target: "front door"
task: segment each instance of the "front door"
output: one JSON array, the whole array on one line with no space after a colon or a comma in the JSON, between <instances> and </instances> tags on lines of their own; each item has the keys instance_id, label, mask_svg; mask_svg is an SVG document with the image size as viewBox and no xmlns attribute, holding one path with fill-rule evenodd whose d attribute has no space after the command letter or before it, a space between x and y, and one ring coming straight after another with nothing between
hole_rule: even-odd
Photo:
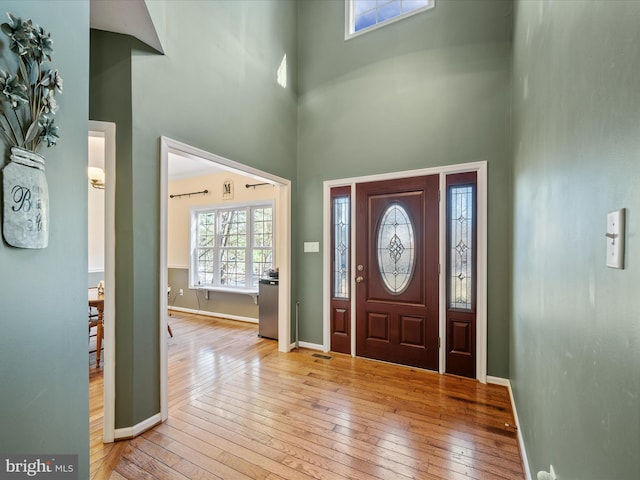
<instances>
[{"instance_id":1,"label":"front door","mask_svg":"<svg viewBox=\"0 0 640 480\"><path fill-rule=\"evenodd\" d=\"M438 320L439 298L438 231L439 175L425 176L358 184L356 188L356 269L353 273L356 277L356 355L434 370L438 370Z\"/></svg>"}]
</instances>

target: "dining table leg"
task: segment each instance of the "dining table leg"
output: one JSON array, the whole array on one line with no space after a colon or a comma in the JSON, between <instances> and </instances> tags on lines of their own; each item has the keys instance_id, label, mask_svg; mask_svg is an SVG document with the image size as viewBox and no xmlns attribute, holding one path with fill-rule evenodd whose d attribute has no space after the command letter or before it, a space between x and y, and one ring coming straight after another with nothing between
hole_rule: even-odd
<instances>
[{"instance_id":1,"label":"dining table leg","mask_svg":"<svg viewBox=\"0 0 640 480\"><path fill-rule=\"evenodd\" d=\"M103 309L98 309L98 316L96 342L96 368L100 368L101 352L103 336L103 327L104 329L103 320Z\"/></svg>"}]
</instances>

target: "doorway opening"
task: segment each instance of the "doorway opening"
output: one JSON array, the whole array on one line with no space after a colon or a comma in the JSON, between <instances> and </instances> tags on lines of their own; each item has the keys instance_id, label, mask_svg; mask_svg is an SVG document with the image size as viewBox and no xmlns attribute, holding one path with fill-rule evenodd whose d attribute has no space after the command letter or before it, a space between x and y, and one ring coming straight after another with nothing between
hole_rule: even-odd
<instances>
[{"instance_id":1,"label":"doorway opening","mask_svg":"<svg viewBox=\"0 0 640 480\"><path fill-rule=\"evenodd\" d=\"M435 370L441 373L459 373L457 362L464 356L466 375L486 383L486 286L487 264L487 162L475 162L466 164L328 181L324 183L324 243L323 350L328 351L338 344L341 352ZM446 196L453 184L471 184L462 173L473 178L473 241L463 246L466 255L463 263L473 275L473 288L471 294L473 320L461 314L459 305L451 306L451 252L447 242L451 212L447 210L451 200ZM337 219L346 218L342 201L345 197L352 200L348 204L349 223L354 226L346 235ZM355 247L343 259L335 248L335 236ZM339 292L353 292L345 295L336 302ZM459 283L466 285L471 283L466 277Z\"/></svg>"},{"instance_id":2,"label":"doorway opening","mask_svg":"<svg viewBox=\"0 0 640 480\"><path fill-rule=\"evenodd\" d=\"M285 179L166 137L161 137L161 187L160 191L161 219L160 264L160 333L160 354L161 416L163 421L168 418L168 403L167 334L169 297L167 290L169 285L168 236L169 168L170 157L175 156L205 162L219 171L228 172L230 178L225 180L216 194L226 201L233 203L234 189L256 188L266 186L273 189L274 232L275 243L273 247L273 253L279 273L278 306L278 351L287 352L291 350L291 246L291 182ZM208 296L211 287L202 287L192 277L189 288L194 290L196 295ZM249 184L237 185L232 174L253 180ZM178 193L209 195L207 188ZM250 288L237 294L253 296L257 303L257 293L253 293ZM188 226L177 227L187 230Z\"/></svg>"},{"instance_id":3,"label":"doorway opening","mask_svg":"<svg viewBox=\"0 0 640 480\"><path fill-rule=\"evenodd\" d=\"M98 151L94 154L100 158L95 161L99 164L93 165L91 159L88 166L101 166L104 170L104 222L103 226L104 230L102 244L104 267L100 280L104 280L104 334L102 362L103 366L103 443L110 443L114 441L115 431L115 363L114 359L115 347L115 253L115 213L116 171L116 123L89 120L88 129L89 140L98 139Z\"/></svg>"}]
</instances>

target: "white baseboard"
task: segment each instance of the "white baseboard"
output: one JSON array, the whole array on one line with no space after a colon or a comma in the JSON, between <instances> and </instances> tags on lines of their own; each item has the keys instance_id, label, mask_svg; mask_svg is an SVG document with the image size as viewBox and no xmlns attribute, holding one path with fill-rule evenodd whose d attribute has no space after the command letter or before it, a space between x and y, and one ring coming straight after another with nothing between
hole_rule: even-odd
<instances>
[{"instance_id":1,"label":"white baseboard","mask_svg":"<svg viewBox=\"0 0 640 480\"><path fill-rule=\"evenodd\" d=\"M258 319L249 317L239 316L224 313L205 311L207 310L198 310L186 308L181 307L169 306L169 310L173 311L196 314L206 316L222 318L256 324L260 322Z\"/></svg>"},{"instance_id":2,"label":"white baseboard","mask_svg":"<svg viewBox=\"0 0 640 480\"><path fill-rule=\"evenodd\" d=\"M161 423L161 413L157 413L157 414L131 427L127 427L115 429L114 436L114 441L124 440L134 438L139 435Z\"/></svg>"},{"instance_id":3,"label":"white baseboard","mask_svg":"<svg viewBox=\"0 0 640 480\"><path fill-rule=\"evenodd\" d=\"M510 381L511 380L500 377L488 376L486 377L487 383L499 385L504 386L510 388Z\"/></svg>"},{"instance_id":4,"label":"white baseboard","mask_svg":"<svg viewBox=\"0 0 640 480\"><path fill-rule=\"evenodd\" d=\"M507 387L514 416L514 420L516 425L518 441L522 458L523 465L526 480L532 480L532 478L523 438L514 397L510 380L498 377L487 376L487 382L493 384L499 385Z\"/></svg>"},{"instance_id":5,"label":"white baseboard","mask_svg":"<svg viewBox=\"0 0 640 480\"><path fill-rule=\"evenodd\" d=\"M323 345L306 342L300 341L298 342L299 346L299 347L322 351L323 349Z\"/></svg>"}]
</instances>

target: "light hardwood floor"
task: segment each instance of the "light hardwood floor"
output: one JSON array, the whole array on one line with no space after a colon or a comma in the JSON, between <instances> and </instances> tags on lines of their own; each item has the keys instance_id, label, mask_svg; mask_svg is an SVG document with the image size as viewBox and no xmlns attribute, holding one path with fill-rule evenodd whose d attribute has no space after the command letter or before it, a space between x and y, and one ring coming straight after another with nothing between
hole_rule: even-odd
<instances>
[{"instance_id":1,"label":"light hardwood floor","mask_svg":"<svg viewBox=\"0 0 640 480\"><path fill-rule=\"evenodd\" d=\"M131 441L102 445L102 369L90 368L91 479L296 479L520 479L524 478L507 388L480 384L474 381L337 354L324 358L314 351L302 349L288 354L278 353L276 341L258 338L256 325L174 312L170 322L175 336L169 340L169 421Z\"/></svg>"}]
</instances>

